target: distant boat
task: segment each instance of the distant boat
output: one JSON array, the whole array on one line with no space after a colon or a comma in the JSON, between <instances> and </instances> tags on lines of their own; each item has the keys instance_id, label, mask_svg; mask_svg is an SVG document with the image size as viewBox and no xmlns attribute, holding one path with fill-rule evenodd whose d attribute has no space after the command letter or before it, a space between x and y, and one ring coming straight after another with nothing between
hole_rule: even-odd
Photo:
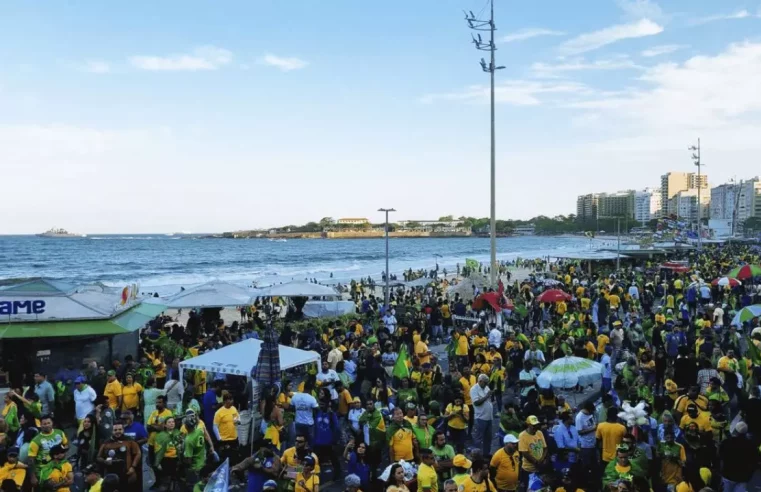
<instances>
[{"instance_id":1,"label":"distant boat","mask_svg":"<svg viewBox=\"0 0 761 492\"><path fill-rule=\"evenodd\" d=\"M71 233L61 228L55 228L55 227L43 233L37 235L38 237L61 238L81 238L86 237L86 235L80 234Z\"/></svg>"}]
</instances>

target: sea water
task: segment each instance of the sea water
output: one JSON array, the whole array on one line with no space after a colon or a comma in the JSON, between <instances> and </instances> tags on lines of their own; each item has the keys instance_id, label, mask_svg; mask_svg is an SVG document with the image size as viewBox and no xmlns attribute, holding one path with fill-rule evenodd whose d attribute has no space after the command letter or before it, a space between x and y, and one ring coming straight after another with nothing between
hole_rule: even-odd
<instances>
[{"instance_id":1,"label":"sea water","mask_svg":"<svg viewBox=\"0 0 761 492\"><path fill-rule=\"evenodd\" d=\"M32 236L0 236L0 279L45 277L81 284L99 282L115 287L138 283L142 291L169 293L211 280L223 280L242 285L263 285L315 278L322 283L348 282L352 279L371 276L379 280L385 268L385 242L381 239L296 239L281 243L262 239L231 239L154 235L102 235L84 238L48 238ZM489 262L490 243L488 238L390 238L389 243L390 272L399 274L406 269L434 269L436 264L452 272L468 258ZM582 237L550 237L528 236L497 239L497 255L499 260L546 257L605 245Z\"/></svg>"}]
</instances>

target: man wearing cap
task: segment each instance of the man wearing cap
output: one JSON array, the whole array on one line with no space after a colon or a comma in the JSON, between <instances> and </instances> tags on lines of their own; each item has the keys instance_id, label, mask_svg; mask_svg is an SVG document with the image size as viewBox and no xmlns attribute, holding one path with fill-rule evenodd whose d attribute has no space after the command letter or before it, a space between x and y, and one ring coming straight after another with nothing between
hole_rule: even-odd
<instances>
[{"instance_id":1,"label":"man wearing cap","mask_svg":"<svg viewBox=\"0 0 761 492\"><path fill-rule=\"evenodd\" d=\"M100 475L98 469L93 463L84 468L83 473L85 482L89 487L88 492L101 492L102 489L103 479Z\"/></svg>"},{"instance_id":2,"label":"man wearing cap","mask_svg":"<svg viewBox=\"0 0 761 492\"><path fill-rule=\"evenodd\" d=\"M19 449L16 447L12 447L7 450L7 461L0 469L0 484L4 480L13 480L19 488L23 485L27 472L28 466L18 461Z\"/></svg>"},{"instance_id":3,"label":"man wearing cap","mask_svg":"<svg viewBox=\"0 0 761 492\"><path fill-rule=\"evenodd\" d=\"M75 413L79 427L77 431L81 431L84 418L95 411L95 407L94 403L97 398L97 395L94 389L88 385L84 376L79 376L74 380L75 386L74 393Z\"/></svg>"},{"instance_id":4,"label":"man wearing cap","mask_svg":"<svg viewBox=\"0 0 761 492\"><path fill-rule=\"evenodd\" d=\"M453 475L452 480L454 480L457 485L459 491L459 488L470 475L470 470L472 466L472 462L466 458L463 454L459 454L454 456L452 460L453 470Z\"/></svg>"},{"instance_id":5,"label":"man wearing cap","mask_svg":"<svg viewBox=\"0 0 761 492\"><path fill-rule=\"evenodd\" d=\"M39 472L39 481L43 486L43 490L56 490L60 492L70 492L69 488L73 483L74 479L73 468L70 462L65 459L67 449L60 445L55 445L50 450L51 461L44 466Z\"/></svg>"},{"instance_id":6,"label":"man wearing cap","mask_svg":"<svg viewBox=\"0 0 761 492\"><path fill-rule=\"evenodd\" d=\"M303 467L302 471L297 472L295 480L295 492L318 492L320 481L319 476L315 471L316 460L310 455L306 455L302 461Z\"/></svg>"},{"instance_id":7,"label":"man wearing cap","mask_svg":"<svg viewBox=\"0 0 761 492\"><path fill-rule=\"evenodd\" d=\"M540 421L536 416L530 415L526 420L527 428L519 434L519 438L518 450L522 458L522 466L520 476L520 481L523 488L527 487L530 474L536 473L541 466L547 461L548 451L548 447L543 434L538 428Z\"/></svg>"},{"instance_id":8,"label":"man wearing cap","mask_svg":"<svg viewBox=\"0 0 761 492\"><path fill-rule=\"evenodd\" d=\"M498 492L513 492L517 490L519 483L519 472L521 464L518 448L519 439L508 433L503 440L504 446L497 451L492 457L490 463L490 475L496 485Z\"/></svg>"},{"instance_id":9,"label":"man wearing cap","mask_svg":"<svg viewBox=\"0 0 761 492\"><path fill-rule=\"evenodd\" d=\"M489 381L489 376L481 373L478 377L477 384L471 387L470 394L474 409L474 442L480 445L484 455L487 456L491 454L491 447L493 435L492 432L493 419L494 419L492 403L491 402L492 392L488 385Z\"/></svg>"}]
</instances>

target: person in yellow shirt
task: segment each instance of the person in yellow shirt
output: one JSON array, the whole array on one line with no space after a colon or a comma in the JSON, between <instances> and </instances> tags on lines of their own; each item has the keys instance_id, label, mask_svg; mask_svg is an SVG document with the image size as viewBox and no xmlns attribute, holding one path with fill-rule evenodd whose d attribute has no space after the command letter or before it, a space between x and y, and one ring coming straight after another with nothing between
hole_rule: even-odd
<instances>
[{"instance_id":1,"label":"person in yellow shirt","mask_svg":"<svg viewBox=\"0 0 761 492\"><path fill-rule=\"evenodd\" d=\"M207 375L206 371L200 370L195 370L193 375L194 395L200 402L207 391Z\"/></svg>"},{"instance_id":2,"label":"person in yellow shirt","mask_svg":"<svg viewBox=\"0 0 761 492\"><path fill-rule=\"evenodd\" d=\"M109 406L112 410L115 410L122 407L122 402L123 396L121 383L117 379L115 370L109 370L107 374L107 383L104 390L104 395L108 398Z\"/></svg>"},{"instance_id":3,"label":"person in yellow shirt","mask_svg":"<svg viewBox=\"0 0 761 492\"><path fill-rule=\"evenodd\" d=\"M601 333L597 338L597 352L600 357L605 353L605 348L608 344L610 341L609 337L606 335Z\"/></svg>"},{"instance_id":4,"label":"person in yellow shirt","mask_svg":"<svg viewBox=\"0 0 761 492\"><path fill-rule=\"evenodd\" d=\"M147 430L149 434L148 444L151 449L155 442L155 438L158 433L163 431L164 427L164 423L167 418L173 416L172 411L166 408L166 397L160 394L156 399L156 409L149 416L147 422Z\"/></svg>"},{"instance_id":5,"label":"person in yellow shirt","mask_svg":"<svg viewBox=\"0 0 761 492\"><path fill-rule=\"evenodd\" d=\"M617 421L618 417L616 412L608 412L607 421L598 424L595 436L602 443L602 452L603 470L607 464L615 459L617 447L621 443L626 432L626 427Z\"/></svg>"},{"instance_id":6,"label":"person in yellow shirt","mask_svg":"<svg viewBox=\"0 0 761 492\"><path fill-rule=\"evenodd\" d=\"M684 431L692 422L696 423L700 432L705 433L712 432L712 428L710 420L710 416L708 412L699 412L696 404L692 403L687 406L686 411L681 417L679 427Z\"/></svg>"},{"instance_id":7,"label":"person in yellow shirt","mask_svg":"<svg viewBox=\"0 0 761 492\"><path fill-rule=\"evenodd\" d=\"M496 484L497 490L504 491L516 491L519 484L519 471L521 463L518 448L519 439L511 434L507 434L503 440L504 446L494 453L490 462L491 476Z\"/></svg>"},{"instance_id":8,"label":"person in yellow shirt","mask_svg":"<svg viewBox=\"0 0 761 492\"><path fill-rule=\"evenodd\" d=\"M480 458L473 460L472 464L471 475L465 479L458 489L461 492L484 492L495 491L496 487L491 481L489 477L489 462Z\"/></svg>"},{"instance_id":9,"label":"person in yellow shirt","mask_svg":"<svg viewBox=\"0 0 761 492\"><path fill-rule=\"evenodd\" d=\"M420 451L421 462L422 462L418 470L417 480L418 486L418 490L422 492L438 492L438 475L434 467L436 462L432 450L428 448L422 448Z\"/></svg>"},{"instance_id":10,"label":"person in yellow shirt","mask_svg":"<svg viewBox=\"0 0 761 492\"><path fill-rule=\"evenodd\" d=\"M296 473L294 492L319 492L319 485L320 483L319 474L315 472L315 466L316 462L312 456L306 455L303 460L303 467L302 471Z\"/></svg>"},{"instance_id":11,"label":"person in yellow shirt","mask_svg":"<svg viewBox=\"0 0 761 492\"><path fill-rule=\"evenodd\" d=\"M538 428L540 422L536 416L532 415L526 418L527 429L519 434L518 439L518 450L522 459L522 468L525 472L534 473L547 461L548 455L548 447L543 434Z\"/></svg>"},{"instance_id":12,"label":"person in yellow shirt","mask_svg":"<svg viewBox=\"0 0 761 492\"><path fill-rule=\"evenodd\" d=\"M88 492L101 492L104 479L99 475L98 467L94 464L90 464L83 469L83 473L85 482L89 487Z\"/></svg>"},{"instance_id":13,"label":"person in yellow shirt","mask_svg":"<svg viewBox=\"0 0 761 492\"><path fill-rule=\"evenodd\" d=\"M219 443L219 452L220 458L223 462L226 456L234 456L238 447L238 435L237 426L240 422L240 416L237 410L233 405L233 396L229 393L223 394L223 406L218 409L214 416L213 421L214 433Z\"/></svg>"},{"instance_id":14,"label":"person in yellow shirt","mask_svg":"<svg viewBox=\"0 0 761 492\"><path fill-rule=\"evenodd\" d=\"M611 312L614 313L619 309L621 300L619 296L613 293L611 293L608 297Z\"/></svg>"},{"instance_id":15,"label":"person in yellow shirt","mask_svg":"<svg viewBox=\"0 0 761 492\"><path fill-rule=\"evenodd\" d=\"M413 447L413 439L414 435L411 424L405 418L401 408L395 406L393 413L392 420L387 429L386 433L389 449L390 460L393 462L401 460L410 461L414 460Z\"/></svg>"},{"instance_id":16,"label":"person in yellow shirt","mask_svg":"<svg viewBox=\"0 0 761 492\"><path fill-rule=\"evenodd\" d=\"M421 366L426 363L430 363L431 357L431 353L426 342L427 340L427 334L423 332L420 336L420 340L416 343L415 348L415 353Z\"/></svg>"},{"instance_id":17,"label":"person in yellow shirt","mask_svg":"<svg viewBox=\"0 0 761 492\"><path fill-rule=\"evenodd\" d=\"M56 445L51 448L50 453L52 460L40 473L39 480L44 484L44 488L50 490L56 490L59 492L70 492L70 487L74 481L73 467L69 461L65 460L66 450L62 445Z\"/></svg>"},{"instance_id":18,"label":"person in yellow shirt","mask_svg":"<svg viewBox=\"0 0 761 492\"><path fill-rule=\"evenodd\" d=\"M454 445L455 449L459 452L463 452L467 435L466 431L469 419L469 407L464 403L462 394L456 394L454 398L454 402L447 405L444 414L444 418L447 419L447 423L450 437Z\"/></svg>"},{"instance_id":19,"label":"person in yellow shirt","mask_svg":"<svg viewBox=\"0 0 761 492\"><path fill-rule=\"evenodd\" d=\"M135 382L134 373L128 373L125 377L125 383L122 387L122 400L121 411L131 411L134 415L138 415L141 407L142 409L141 401L143 388L139 383Z\"/></svg>"},{"instance_id":20,"label":"person in yellow shirt","mask_svg":"<svg viewBox=\"0 0 761 492\"><path fill-rule=\"evenodd\" d=\"M466 334L464 328L458 328L458 331L455 332L454 337L456 342L455 351L455 356L456 356L458 365L467 365L468 361L468 356L470 347L468 339Z\"/></svg>"},{"instance_id":21,"label":"person in yellow shirt","mask_svg":"<svg viewBox=\"0 0 761 492\"><path fill-rule=\"evenodd\" d=\"M556 309L557 313L559 316L563 316L567 311L567 304L563 301L559 301L561 302L556 303Z\"/></svg>"},{"instance_id":22,"label":"person in yellow shirt","mask_svg":"<svg viewBox=\"0 0 761 492\"><path fill-rule=\"evenodd\" d=\"M15 447L10 447L7 452L7 461L0 469L0 484L4 480L13 480L20 489L24 483L27 472L27 465L18 461L19 449Z\"/></svg>"}]
</instances>

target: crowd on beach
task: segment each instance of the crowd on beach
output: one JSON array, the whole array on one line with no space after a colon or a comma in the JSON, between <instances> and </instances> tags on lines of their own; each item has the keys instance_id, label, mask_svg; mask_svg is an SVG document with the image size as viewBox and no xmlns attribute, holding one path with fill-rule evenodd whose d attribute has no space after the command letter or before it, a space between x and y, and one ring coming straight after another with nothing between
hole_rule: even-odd
<instances>
[{"instance_id":1,"label":"crowd on beach","mask_svg":"<svg viewBox=\"0 0 761 492\"><path fill-rule=\"evenodd\" d=\"M39 372L6 395L0 428L0 490L137 491L150 481L155 489L204 491L213 472L227 459L233 484L250 491L318 492L325 490L404 492L608 491L625 492L744 492L758 478L761 437L761 319L740 312L761 301L759 247L731 244L675 253L667 267L653 260L624 260L620 268L600 263L592 270L576 261L523 260L499 264L499 286L486 287L487 267L469 265L463 289L445 276L430 275L427 286L393 288L388 306L362 281L349 286L357 314L328 320L295 321L284 299L261 299L241 310L241 321L223 320L219 310L193 310L184 324L167 315L156 318L142 333L139 357L46 375ZM284 373L283 379L254 393L243 377L187 370L180 381L179 361L250 338L263 338L267 330L276 330L279 343L320 353L321 364ZM540 385L539 376L550 364L570 356L599 363L599 383L564 390ZM746 265L742 279L711 283L732 269ZM243 425L252 414L256 440L248 446ZM508 274L517 267L527 267L532 273L514 280Z\"/></svg>"}]
</instances>

